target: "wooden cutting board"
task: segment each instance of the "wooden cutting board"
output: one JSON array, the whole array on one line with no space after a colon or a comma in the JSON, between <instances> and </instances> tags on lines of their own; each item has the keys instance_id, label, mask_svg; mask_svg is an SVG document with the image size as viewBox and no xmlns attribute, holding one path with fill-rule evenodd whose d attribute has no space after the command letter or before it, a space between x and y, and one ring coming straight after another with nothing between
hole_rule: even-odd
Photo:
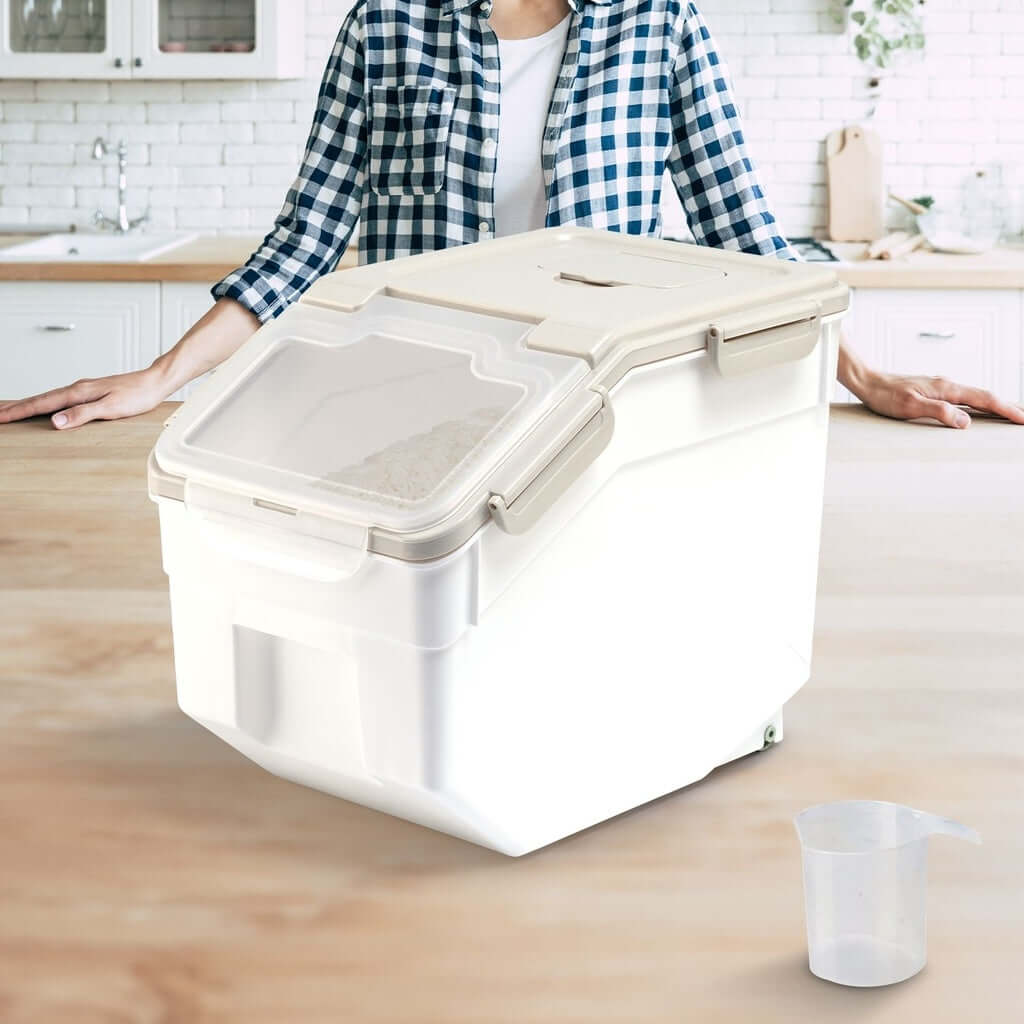
<instances>
[{"instance_id":1,"label":"wooden cutting board","mask_svg":"<svg viewBox=\"0 0 1024 1024\"><path fill-rule=\"evenodd\" d=\"M854 241L869 242L879 239L884 233L883 149L881 139L875 132L860 125L851 125L830 134L826 141L826 159L829 201L829 238L834 241Z\"/></svg>"}]
</instances>

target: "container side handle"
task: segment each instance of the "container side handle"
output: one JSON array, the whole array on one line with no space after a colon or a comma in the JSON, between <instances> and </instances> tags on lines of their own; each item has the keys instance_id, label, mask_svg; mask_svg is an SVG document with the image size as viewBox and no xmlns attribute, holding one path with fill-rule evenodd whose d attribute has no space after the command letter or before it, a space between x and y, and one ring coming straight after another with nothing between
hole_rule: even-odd
<instances>
[{"instance_id":1,"label":"container side handle","mask_svg":"<svg viewBox=\"0 0 1024 1024\"><path fill-rule=\"evenodd\" d=\"M241 523L236 519L206 510L196 511L194 521L204 543L218 552L241 562L323 583L337 583L352 578L366 562L366 548L351 547L308 536L292 538L284 531L271 530Z\"/></svg>"},{"instance_id":2,"label":"container side handle","mask_svg":"<svg viewBox=\"0 0 1024 1024\"><path fill-rule=\"evenodd\" d=\"M722 376L735 376L804 358L813 351L820 337L822 323L820 302L812 302L796 306L789 304L764 308L755 311L717 319L708 329L707 349Z\"/></svg>"},{"instance_id":3,"label":"container side handle","mask_svg":"<svg viewBox=\"0 0 1024 1024\"><path fill-rule=\"evenodd\" d=\"M609 444L614 431L614 416L607 391L603 388L594 388L602 395L602 406L543 469L537 474L512 502L508 503L502 495L493 494L488 503L492 516L497 524L504 532L515 535L524 533L537 523L543 515Z\"/></svg>"},{"instance_id":4,"label":"container side handle","mask_svg":"<svg viewBox=\"0 0 1024 1024\"><path fill-rule=\"evenodd\" d=\"M183 502L185 498L185 479L166 472L162 468L156 460L155 449L150 452L147 461L147 477L149 493L151 498L162 497Z\"/></svg>"}]
</instances>

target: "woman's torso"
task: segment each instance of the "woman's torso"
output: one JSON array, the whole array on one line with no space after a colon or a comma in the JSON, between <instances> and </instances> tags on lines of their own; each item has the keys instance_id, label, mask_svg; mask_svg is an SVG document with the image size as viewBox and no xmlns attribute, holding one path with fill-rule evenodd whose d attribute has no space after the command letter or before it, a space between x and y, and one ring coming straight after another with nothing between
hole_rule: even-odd
<instances>
[{"instance_id":1,"label":"woman's torso","mask_svg":"<svg viewBox=\"0 0 1024 1024\"><path fill-rule=\"evenodd\" d=\"M496 157L499 145L500 75L499 41L476 3L454 0L409 3L398 0L362 0L368 153L361 213L360 262L369 262L486 239L494 234ZM624 2L577 0L578 8L570 11L565 50L544 120L541 152L546 224L574 223L637 234L660 235L660 195L671 134L670 86L680 5L667 0Z\"/></svg>"}]
</instances>

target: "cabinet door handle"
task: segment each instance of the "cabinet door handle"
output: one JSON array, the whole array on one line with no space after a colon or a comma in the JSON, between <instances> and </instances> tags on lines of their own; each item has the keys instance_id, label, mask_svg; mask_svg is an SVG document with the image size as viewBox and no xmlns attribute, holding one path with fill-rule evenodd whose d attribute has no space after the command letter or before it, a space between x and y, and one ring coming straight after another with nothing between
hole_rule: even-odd
<instances>
[{"instance_id":1,"label":"cabinet door handle","mask_svg":"<svg viewBox=\"0 0 1024 1024\"><path fill-rule=\"evenodd\" d=\"M119 57L114 60L114 64L115 68L121 68L124 66L124 62L122 58Z\"/></svg>"},{"instance_id":2,"label":"cabinet door handle","mask_svg":"<svg viewBox=\"0 0 1024 1024\"><path fill-rule=\"evenodd\" d=\"M143 67L143 59L140 57L136 57L134 61L134 67Z\"/></svg>"},{"instance_id":3,"label":"cabinet door handle","mask_svg":"<svg viewBox=\"0 0 1024 1024\"><path fill-rule=\"evenodd\" d=\"M923 339L938 340L951 340L956 337L956 331L921 331L918 336Z\"/></svg>"},{"instance_id":4,"label":"cabinet door handle","mask_svg":"<svg viewBox=\"0 0 1024 1024\"><path fill-rule=\"evenodd\" d=\"M76 325L72 322L67 324L45 324L39 325L39 329L48 332L71 332L76 329Z\"/></svg>"}]
</instances>

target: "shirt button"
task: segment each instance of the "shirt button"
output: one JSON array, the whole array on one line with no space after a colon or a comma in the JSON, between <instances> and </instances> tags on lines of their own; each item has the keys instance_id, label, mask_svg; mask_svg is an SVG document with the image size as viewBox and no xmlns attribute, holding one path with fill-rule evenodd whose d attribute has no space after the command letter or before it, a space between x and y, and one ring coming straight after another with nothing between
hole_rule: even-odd
<instances>
[{"instance_id":1,"label":"shirt button","mask_svg":"<svg viewBox=\"0 0 1024 1024\"><path fill-rule=\"evenodd\" d=\"M482 144L482 151L484 155L489 157L495 155L497 144L493 137L486 137Z\"/></svg>"},{"instance_id":2,"label":"shirt button","mask_svg":"<svg viewBox=\"0 0 1024 1024\"><path fill-rule=\"evenodd\" d=\"M490 0L484 0L480 4L479 8L481 13L485 15L489 14L492 6Z\"/></svg>"},{"instance_id":3,"label":"shirt button","mask_svg":"<svg viewBox=\"0 0 1024 1024\"><path fill-rule=\"evenodd\" d=\"M489 233L491 229L489 222L485 221L481 221L479 227L480 233L485 235Z\"/></svg>"}]
</instances>

